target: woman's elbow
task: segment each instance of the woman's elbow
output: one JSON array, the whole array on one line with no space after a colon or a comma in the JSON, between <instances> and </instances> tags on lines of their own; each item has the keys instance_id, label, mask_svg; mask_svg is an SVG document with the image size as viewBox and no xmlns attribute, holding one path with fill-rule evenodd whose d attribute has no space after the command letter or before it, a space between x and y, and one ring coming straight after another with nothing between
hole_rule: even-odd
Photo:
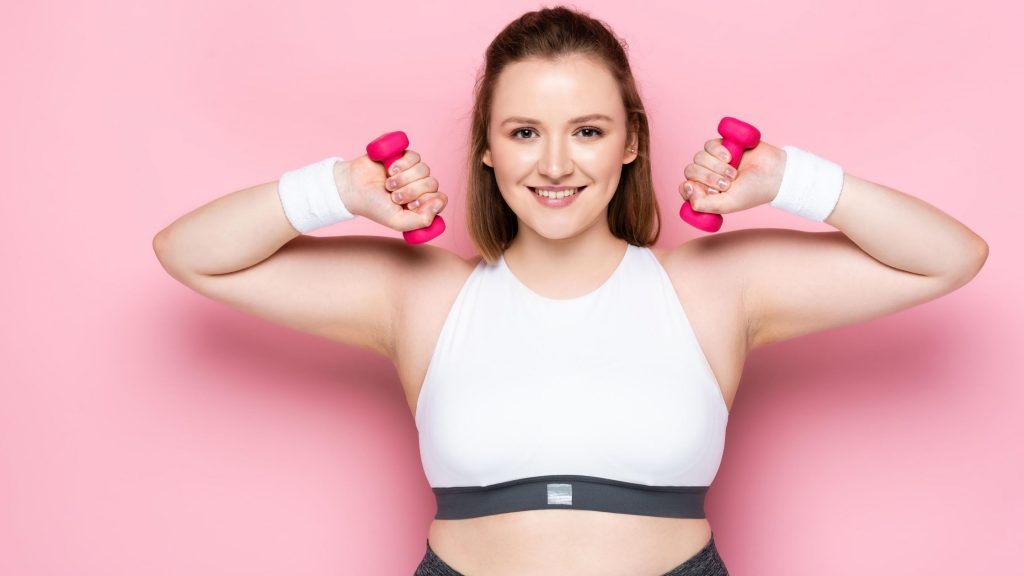
<instances>
[{"instance_id":1,"label":"woman's elbow","mask_svg":"<svg viewBox=\"0 0 1024 576\"><path fill-rule=\"evenodd\" d=\"M951 275L952 281L959 287L965 285L978 275L987 260L989 253L989 246L981 237L977 237L977 239L974 243L973 248L970 252L971 256L964 259L964 263L956 269L956 273Z\"/></svg>"}]
</instances>

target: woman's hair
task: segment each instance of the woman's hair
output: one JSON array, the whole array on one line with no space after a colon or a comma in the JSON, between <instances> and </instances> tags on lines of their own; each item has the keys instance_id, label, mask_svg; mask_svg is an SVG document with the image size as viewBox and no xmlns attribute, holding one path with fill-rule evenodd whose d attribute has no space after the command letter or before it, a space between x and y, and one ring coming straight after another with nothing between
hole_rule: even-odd
<instances>
[{"instance_id":1,"label":"woman's hair","mask_svg":"<svg viewBox=\"0 0 1024 576\"><path fill-rule=\"evenodd\" d=\"M612 235L638 246L648 246L655 243L660 233L660 217L652 178L649 151L650 134L647 118L625 51L627 44L618 38L605 23L581 12L561 6L526 13L506 26L488 46L484 70L476 82L468 161L467 216L471 238L485 260L494 264L518 233L518 222L515 214L501 196L492 168L481 161L488 147L487 138L496 81L507 65L529 59L557 59L574 55L582 55L604 64L618 82L626 113L627 145L635 132L638 136L637 159L623 166L620 181L608 209L608 224Z\"/></svg>"}]
</instances>

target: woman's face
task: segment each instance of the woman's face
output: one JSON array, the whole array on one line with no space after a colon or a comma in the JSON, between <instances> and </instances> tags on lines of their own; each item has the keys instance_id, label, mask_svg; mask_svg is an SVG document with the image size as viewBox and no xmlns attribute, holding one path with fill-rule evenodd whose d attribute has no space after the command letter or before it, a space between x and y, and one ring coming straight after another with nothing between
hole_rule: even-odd
<instances>
[{"instance_id":1,"label":"woman's face","mask_svg":"<svg viewBox=\"0 0 1024 576\"><path fill-rule=\"evenodd\" d=\"M610 72L589 58L573 56L556 61L534 59L511 64L504 69L496 84L484 163L493 168L497 184L505 201L518 216L521 232L524 225L549 239L569 238L596 224L606 226L608 205L619 183L622 165L633 161L637 154L626 149L637 144L626 141L626 113L617 84ZM567 207L555 208L542 205L533 189L546 186L586 186Z\"/></svg>"}]
</instances>

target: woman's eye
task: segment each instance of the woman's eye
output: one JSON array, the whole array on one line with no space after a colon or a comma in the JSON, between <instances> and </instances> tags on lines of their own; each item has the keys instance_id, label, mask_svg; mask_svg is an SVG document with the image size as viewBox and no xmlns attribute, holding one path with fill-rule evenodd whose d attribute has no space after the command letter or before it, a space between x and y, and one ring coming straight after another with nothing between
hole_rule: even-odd
<instances>
[{"instance_id":1,"label":"woman's eye","mask_svg":"<svg viewBox=\"0 0 1024 576\"><path fill-rule=\"evenodd\" d=\"M588 127L580 129L578 132L586 139L595 139L603 134L599 129ZM530 139L528 138L519 138L519 134L526 132L529 133L534 133L534 130L530 128L517 129L512 134L513 138L520 139Z\"/></svg>"}]
</instances>

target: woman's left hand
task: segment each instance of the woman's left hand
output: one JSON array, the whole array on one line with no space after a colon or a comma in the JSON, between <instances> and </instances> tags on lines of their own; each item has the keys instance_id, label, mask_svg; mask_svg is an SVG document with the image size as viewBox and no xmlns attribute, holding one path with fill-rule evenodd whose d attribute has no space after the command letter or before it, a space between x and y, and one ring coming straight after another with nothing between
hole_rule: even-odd
<instances>
[{"instance_id":1,"label":"woman's left hand","mask_svg":"<svg viewBox=\"0 0 1024 576\"><path fill-rule=\"evenodd\" d=\"M694 211L724 214L735 212L772 202L780 188L785 167L786 151L762 141L754 148L745 150L738 165L738 171L728 164L730 157L728 149L723 145L721 137L705 142L704 149L695 154L693 162L684 168L684 175L687 180L679 186L678 190L683 199L689 201Z\"/></svg>"}]
</instances>

